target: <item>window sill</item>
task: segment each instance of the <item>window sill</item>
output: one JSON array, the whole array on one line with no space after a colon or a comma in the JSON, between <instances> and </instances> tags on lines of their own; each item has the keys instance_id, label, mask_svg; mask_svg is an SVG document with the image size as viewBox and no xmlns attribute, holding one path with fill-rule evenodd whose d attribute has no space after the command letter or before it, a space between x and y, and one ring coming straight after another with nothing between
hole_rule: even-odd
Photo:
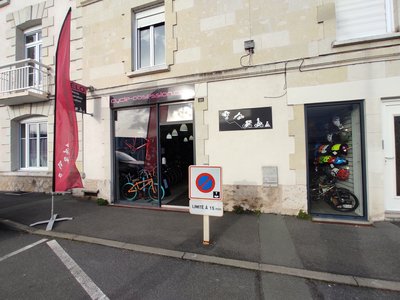
<instances>
[{"instance_id":1,"label":"window sill","mask_svg":"<svg viewBox=\"0 0 400 300\"><path fill-rule=\"evenodd\" d=\"M380 41L400 38L400 33L396 32L397 33L392 33L381 35L367 37L351 39L340 41L335 41L332 43L332 47L336 47L347 46L357 44L367 43Z\"/></svg>"},{"instance_id":2,"label":"window sill","mask_svg":"<svg viewBox=\"0 0 400 300\"><path fill-rule=\"evenodd\" d=\"M136 70L132 72L127 73L127 75L129 78L138 77L136 76L150 75L150 74L166 72L170 71L169 67L166 65L162 65L158 66L152 67Z\"/></svg>"},{"instance_id":3,"label":"window sill","mask_svg":"<svg viewBox=\"0 0 400 300\"><path fill-rule=\"evenodd\" d=\"M10 176L25 176L30 177L28 176L41 177L52 177L52 173L50 171L41 169L33 170L33 169L31 170L22 170L7 172L1 172L1 175Z\"/></svg>"},{"instance_id":4,"label":"window sill","mask_svg":"<svg viewBox=\"0 0 400 300\"><path fill-rule=\"evenodd\" d=\"M85 6L98 2L103 0L81 0L81 5L83 6Z\"/></svg>"}]
</instances>

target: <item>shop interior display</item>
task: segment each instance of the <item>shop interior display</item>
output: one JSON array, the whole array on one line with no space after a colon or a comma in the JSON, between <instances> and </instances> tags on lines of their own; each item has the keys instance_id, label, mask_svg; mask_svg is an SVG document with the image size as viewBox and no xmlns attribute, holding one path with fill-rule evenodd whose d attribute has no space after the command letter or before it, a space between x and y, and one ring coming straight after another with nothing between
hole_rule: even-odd
<instances>
[{"instance_id":1,"label":"shop interior display","mask_svg":"<svg viewBox=\"0 0 400 300\"><path fill-rule=\"evenodd\" d=\"M188 171L188 167L193 164L194 160L193 155L193 128L192 124L184 124L162 125L160 128L159 134L160 140L160 157L158 162L157 138L116 138L116 161L118 162L119 178L119 188L121 200L132 202L139 204L147 204L158 205L158 199L160 198L163 204L186 206L188 205L187 193ZM160 174L161 176L160 181L158 177L157 162L161 168Z\"/></svg>"},{"instance_id":2,"label":"shop interior display","mask_svg":"<svg viewBox=\"0 0 400 300\"><path fill-rule=\"evenodd\" d=\"M322 114L317 118L310 119L308 131L309 135L309 148L311 152L309 154L309 193L311 201L311 207L317 201L325 201L333 209L344 213L349 212L353 212L359 205L359 200L348 187L351 187L351 182L347 183L351 177L351 165L352 159L351 150L351 129L343 125L339 115Z\"/></svg>"}]
</instances>

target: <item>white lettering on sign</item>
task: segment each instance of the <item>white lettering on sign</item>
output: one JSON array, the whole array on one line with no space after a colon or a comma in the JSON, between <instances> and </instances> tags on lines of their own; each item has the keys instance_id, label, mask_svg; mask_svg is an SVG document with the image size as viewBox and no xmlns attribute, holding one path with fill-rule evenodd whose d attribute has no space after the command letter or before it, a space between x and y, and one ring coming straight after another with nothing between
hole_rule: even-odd
<instances>
[{"instance_id":1,"label":"white lettering on sign","mask_svg":"<svg viewBox=\"0 0 400 300\"><path fill-rule=\"evenodd\" d=\"M69 164L70 160L70 154L69 143L68 143L64 145L66 146L65 147L62 151L64 154L63 160L62 162L61 159L57 164L59 171L57 175L60 178L64 177L63 176L63 166L64 168L63 162L64 161L67 164Z\"/></svg>"}]
</instances>

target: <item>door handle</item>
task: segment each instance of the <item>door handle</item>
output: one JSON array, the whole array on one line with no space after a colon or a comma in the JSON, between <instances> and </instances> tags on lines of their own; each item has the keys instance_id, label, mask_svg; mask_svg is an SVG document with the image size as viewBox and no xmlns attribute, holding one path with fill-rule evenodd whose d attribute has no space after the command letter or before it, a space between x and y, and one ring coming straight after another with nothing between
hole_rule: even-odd
<instances>
[{"instance_id":1,"label":"door handle","mask_svg":"<svg viewBox=\"0 0 400 300\"><path fill-rule=\"evenodd\" d=\"M390 160L394 159L394 157L385 157L385 159Z\"/></svg>"}]
</instances>

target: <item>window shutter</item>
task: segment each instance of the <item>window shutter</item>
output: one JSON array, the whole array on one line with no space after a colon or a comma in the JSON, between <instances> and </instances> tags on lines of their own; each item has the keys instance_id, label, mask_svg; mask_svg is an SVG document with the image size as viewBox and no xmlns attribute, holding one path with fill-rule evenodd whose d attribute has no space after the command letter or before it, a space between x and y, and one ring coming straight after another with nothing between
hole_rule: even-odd
<instances>
[{"instance_id":1,"label":"window shutter","mask_svg":"<svg viewBox=\"0 0 400 300\"><path fill-rule=\"evenodd\" d=\"M385 0L335 0L336 14L336 36L337 40L345 40L365 37L384 34L387 33L387 25L385 5Z\"/></svg>"},{"instance_id":2,"label":"window shutter","mask_svg":"<svg viewBox=\"0 0 400 300\"><path fill-rule=\"evenodd\" d=\"M162 23L165 21L164 6L155 8L142 12L137 13L136 18L137 24L137 28L140 28L150 26L155 24Z\"/></svg>"}]
</instances>

